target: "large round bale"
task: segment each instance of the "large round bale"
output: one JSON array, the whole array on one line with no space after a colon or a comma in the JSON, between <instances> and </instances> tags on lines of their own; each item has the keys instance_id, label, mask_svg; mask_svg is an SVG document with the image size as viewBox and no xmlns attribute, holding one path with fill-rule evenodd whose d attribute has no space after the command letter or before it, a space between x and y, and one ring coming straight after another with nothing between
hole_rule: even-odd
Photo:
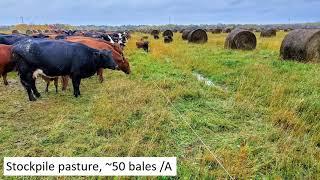
<instances>
[{"instance_id":1,"label":"large round bale","mask_svg":"<svg viewBox=\"0 0 320 180\"><path fill-rule=\"evenodd\" d=\"M257 40L255 34L250 31L242 29L236 29L229 33L225 41L225 48L228 49L235 49L248 50L252 50L256 48Z\"/></svg>"},{"instance_id":2,"label":"large round bale","mask_svg":"<svg viewBox=\"0 0 320 180\"><path fill-rule=\"evenodd\" d=\"M20 34L19 30L14 30L13 29L12 34Z\"/></svg>"},{"instance_id":3,"label":"large round bale","mask_svg":"<svg viewBox=\"0 0 320 180\"><path fill-rule=\"evenodd\" d=\"M152 30L151 33L151 35L155 36L153 35L159 35L160 33L160 31L158 30Z\"/></svg>"},{"instance_id":4,"label":"large round bale","mask_svg":"<svg viewBox=\"0 0 320 180\"><path fill-rule=\"evenodd\" d=\"M184 40L188 40L188 36L191 31L189 30L184 30L182 33L182 39Z\"/></svg>"},{"instance_id":5,"label":"large round bale","mask_svg":"<svg viewBox=\"0 0 320 180\"><path fill-rule=\"evenodd\" d=\"M47 29L43 32L48 33L49 33L51 32Z\"/></svg>"},{"instance_id":6,"label":"large round bale","mask_svg":"<svg viewBox=\"0 0 320 180\"><path fill-rule=\"evenodd\" d=\"M28 35L32 35L34 33L30 30L26 30L26 34Z\"/></svg>"},{"instance_id":7,"label":"large round bale","mask_svg":"<svg viewBox=\"0 0 320 180\"><path fill-rule=\"evenodd\" d=\"M287 34L282 43L280 51L280 57L284 60L295 60L301 62L313 62L320 63L320 29L297 29L299 30L294 30Z\"/></svg>"},{"instance_id":8,"label":"large round bale","mask_svg":"<svg viewBox=\"0 0 320 180\"><path fill-rule=\"evenodd\" d=\"M198 29L191 31L188 36L188 42L195 43L206 43L208 41L208 37L206 31L202 29Z\"/></svg>"},{"instance_id":9,"label":"large round bale","mask_svg":"<svg viewBox=\"0 0 320 180\"><path fill-rule=\"evenodd\" d=\"M169 36L173 37L173 32L170 30L166 30L163 32L163 36Z\"/></svg>"},{"instance_id":10,"label":"large round bale","mask_svg":"<svg viewBox=\"0 0 320 180\"><path fill-rule=\"evenodd\" d=\"M263 29L260 34L260 37L275 37L277 33L277 30L273 29Z\"/></svg>"},{"instance_id":11,"label":"large round bale","mask_svg":"<svg viewBox=\"0 0 320 180\"><path fill-rule=\"evenodd\" d=\"M216 29L212 29L212 33L214 34L218 34L222 33L223 30L220 28L214 28Z\"/></svg>"}]
</instances>

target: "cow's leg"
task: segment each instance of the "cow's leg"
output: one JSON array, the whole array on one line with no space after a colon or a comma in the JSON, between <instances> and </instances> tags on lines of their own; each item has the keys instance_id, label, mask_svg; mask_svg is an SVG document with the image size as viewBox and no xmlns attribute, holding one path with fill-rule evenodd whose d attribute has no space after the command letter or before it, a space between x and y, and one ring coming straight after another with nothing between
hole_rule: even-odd
<instances>
[{"instance_id":1,"label":"cow's leg","mask_svg":"<svg viewBox=\"0 0 320 180\"><path fill-rule=\"evenodd\" d=\"M72 78L73 87L74 91L74 95L75 97L79 97L81 94L80 95L80 90L79 86L80 88L81 78L80 77L74 76Z\"/></svg>"},{"instance_id":2,"label":"cow's leg","mask_svg":"<svg viewBox=\"0 0 320 180\"><path fill-rule=\"evenodd\" d=\"M54 83L56 91L57 94L58 92L58 82L59 78L58 77L54 79Z\"/></svg>"},{"instance_id":3,"label":"cow's leg","mask_svg":"<svg viewBox=\"0 0 320 180\"><path fill-rule=\"evenodd\" d=\"M97 74L99 78L100 83L103 83L104 81L103 72L103 68L99 68L97 72Z\"/></svg>"},{"instance_id":4,"label":"cow's leg","mask_svg":"<svg viewBox=\"0 0 320 180\"><path fill-rule=\"evenodd\" d=\"M5 74L2 74L4 84L7 86L8 84L7 77L7 73L3 73Z\"/></svg>"},{"instance_id":5,"label":"cow's leg","mask_svg":"<svg viewBox=\"0 0 320 180\"><path fill-rule=\"evenodd\" d=\"M32 90L31 86L32 86L30 81L32 81L32 73L20 73L20 79L21 83L24 87L26 90L30 101L36 101L36 99L33 94L31 88Z\"/></svg>"},{"instance_id":6,"label":"cow's leg","mask_svg":"<svg viewBox=\"0 0 320 180\"><path fill-rule=\"evenodd\" d=\"M33 76L32 72L29 66L21 59L18 64L18 68L20 77L21 84L23 85L26 90L30 101L36 101L36 98L34 96L32 92L31 83L32 85L32 80L34 80L32 76Z\"/></svg>"},{"instance_id":7,"label":"cow's leg","mask_svg":"<svg viewBox=\"0 0 320 180\"><path fill-rule=\"evenodd\" d=\"M36 87L35 81L36 83L35 79L32 78L32 75L31 77L32 79L30 81L31 85L31 89L32 89L34 95L38 98L42 97L41 96L41 95L38 91Z\"/></svg>"},{"instance_id":8,"label":"cow's leg","mask_svg":"<svg viewBox=\"0 0 320 180\"><path fill-rule=\"evenodd\" d=\"M62 91L66 91L67 89L69 78L69 76L63 76L61 77L62 87Z\"/></svg>"},{"instance_id":9,"label":"cow's leg","mask_svg":"<svg viewBox=\"0 0 320 180\"><path fill-rule=\"evenodd\" d=\"M48 93L49 91L50 81L46 80L46 87L45 92Z\"/></svg>"}]
</instances>

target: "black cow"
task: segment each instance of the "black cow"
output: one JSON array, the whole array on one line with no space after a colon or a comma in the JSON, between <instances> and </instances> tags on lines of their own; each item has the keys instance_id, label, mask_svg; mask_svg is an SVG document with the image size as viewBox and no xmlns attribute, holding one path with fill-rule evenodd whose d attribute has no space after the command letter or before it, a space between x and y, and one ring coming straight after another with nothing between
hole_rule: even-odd
<instances>
[{"instance_id":1,"label":"black cow","mask_svg":"<svg viewBox=\"0 0 320 180\"><path fill-rule=\"evenodd\" d=\"M81 44L62 41L35 39L30 39L28 40L21 41L14 46L12 51L14 59L17 63L20 79L28 94L30 101L35 101L36 99L34 95L39 99L40 95L35 85L35 80L38 75L49 77L66 76L70 76L72 80L74 91L74 96L76 97L80 96L80 90L79 88L81 79L93 76L99 68L117 69L117 66L112 57L111 51L102 50L102 51L90 48Z\"/></svg>"},{"instance_id":2,"label":"black cow","mask_svg":"<svg viewBox=\"0 0 320 180\"><path fill-rule=\"evenodd\" d=\"M0 35L0 44L11 45L12 45L22 40L28 39L32 37L29 37L25 35L19 35L21 34L17 35L16 34L14 35Z\"/></svg>"}]
</instances>

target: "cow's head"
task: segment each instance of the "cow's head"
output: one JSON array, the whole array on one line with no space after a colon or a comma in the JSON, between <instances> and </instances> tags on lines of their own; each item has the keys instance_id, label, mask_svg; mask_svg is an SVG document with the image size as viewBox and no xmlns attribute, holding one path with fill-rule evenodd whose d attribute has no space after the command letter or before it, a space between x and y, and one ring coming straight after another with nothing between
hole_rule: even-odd
<instances>
[{"instance_id":1,"label":"cow's head","mask_svg":"<svg viewBox=\"0 0 320 180\"><path fill-rule=\"evenodd\" d=\"M95 57L95 61L99 69L100 67L104 68L113 69L111 70L119 69L118 65L115 62L112 56L112 51L105 50L102 50L98 51L94 53Z\"/></svg>"},{"instance_id":2,"label":"cow's head","mask_svg":"<svg viewBox=\"0 0 320 180\"><path fill-rule=\"evenodd\" d=\"M118 69L122 71L127 74L130 74L131 73L130 64L129 66L129 61L123 56L122 55L121 59L117 59L116 62L117 63L119 67Z\"/></svg>"}]
</instances>

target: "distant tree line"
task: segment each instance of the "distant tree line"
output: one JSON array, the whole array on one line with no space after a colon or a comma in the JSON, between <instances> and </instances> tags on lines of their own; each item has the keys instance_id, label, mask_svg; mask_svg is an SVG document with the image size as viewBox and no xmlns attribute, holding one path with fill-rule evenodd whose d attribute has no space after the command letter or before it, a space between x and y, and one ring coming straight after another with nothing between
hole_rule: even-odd
<instances>
[{"instance_id":1,"label":"distant tree line","mask_svg":"<svg viewBox=\"0 0 320 180\"><path fill-rule=\"evenodd\" d=\"M320 28L320 22L315 23L311 23L289 24L271 24L267 25L251 24L222 24L210 25L206 24L194 25L178 25L174 24L160 25L129 25L115 26L103 25L105 26L88 25L74 26L67 24L46 24L42 25L26 24L20 24L9 26L0 26L0 31L6 31L8 32L16 29L24 32L29 29L32 30L60 29L75 30L75 29L82 30L96 30L119 31L126 31L130 30L135 31L150 31L156 29L163 31L169 29L173 30L192 29L200 28L204 29L227 28L237 28L254 29L271 28L286 29L290 28L290 29L313 28Z\"/></svg>"}]
</instances>

